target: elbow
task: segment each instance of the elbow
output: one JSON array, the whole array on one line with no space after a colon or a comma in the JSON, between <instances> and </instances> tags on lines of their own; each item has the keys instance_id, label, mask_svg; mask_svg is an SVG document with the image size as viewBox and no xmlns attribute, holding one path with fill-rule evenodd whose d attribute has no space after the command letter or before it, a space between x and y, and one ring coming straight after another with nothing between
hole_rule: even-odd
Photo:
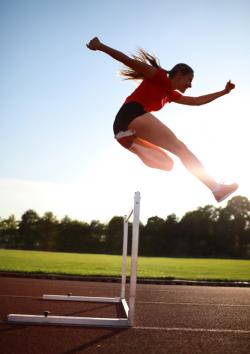
<instances>
[{"instance_id":1,"label":"elbow","mask_svg":"<svg viewBox=\"0 0 250 354\"><path fill-rule=\"evenodd\" d=\"M189 104L193 106L198 106L202 105L202 101L201 103L200 101L195 99L196 100L192 100Z\"/></svg>"},{"instance_id":2,"label":"elbow","mask_svg":"<svg viewBox=\"0 0 250 354\"><path fill-rule=\"evenodd\" d=\"M186 101L183 103L186 104L194 106L199 106L203 104L201 97L186 97Z\"/></svg>"},{"instance_id":3,"label":"elbow","mask_svg":"<svg viewBox=\"0 0 250 354\"><path fill-rule=\"evenodd\" d=\"M195 97L193 104L196 106L200 106L206 103L199 97L197 97L196 99Z\"/></svg>"}]
</instances>

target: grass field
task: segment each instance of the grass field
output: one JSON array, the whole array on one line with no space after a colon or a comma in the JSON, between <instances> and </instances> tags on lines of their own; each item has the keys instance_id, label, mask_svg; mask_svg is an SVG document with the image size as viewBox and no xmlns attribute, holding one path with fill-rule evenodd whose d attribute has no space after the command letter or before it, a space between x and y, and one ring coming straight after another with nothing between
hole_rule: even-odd
<instances>
[{"instance_id":1,"label":"grass field","mask_svg":"<svg viewBox=\"0 0 250 354\"><path fill-rule=\"evenodd\" d=\"M121 276L121 256L86 254L59 253L47 252L26 251L4 250L0 250L0 271L5 272L19 272L72 275L93 276ZM227 280L250 281L250 260L201 259L167 258L156 258L138 257L138 277L145 278L155 278L162 279L166 278L196 280ZM128 258L128 267L130 262L130 258Z\"/></svg>"}]
</instances>

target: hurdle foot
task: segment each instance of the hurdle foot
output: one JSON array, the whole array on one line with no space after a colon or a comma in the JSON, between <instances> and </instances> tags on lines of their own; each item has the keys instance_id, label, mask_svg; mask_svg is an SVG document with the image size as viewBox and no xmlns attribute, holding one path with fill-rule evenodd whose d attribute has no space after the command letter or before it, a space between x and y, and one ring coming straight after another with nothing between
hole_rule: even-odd
<instances>
[{"instance_id":1,"label":"hurdle foot","mask_svg":"<svg viewBox=\"0 0 250 354\"><path fill-rule=\"evenodd\" d=\"M44 317L48 317L51 313L50 311L46 310L43 312Z\"/></svg>"}]
</instances>

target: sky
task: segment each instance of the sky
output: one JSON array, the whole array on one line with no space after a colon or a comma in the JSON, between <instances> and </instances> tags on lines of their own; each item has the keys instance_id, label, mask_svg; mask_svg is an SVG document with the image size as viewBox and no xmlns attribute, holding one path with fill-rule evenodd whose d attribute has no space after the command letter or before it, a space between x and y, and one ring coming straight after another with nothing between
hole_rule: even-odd
<instances>
[{"instance_id":1,"label":"sky","mask_svg":"<svg viewBox=\"0 0 250 354\"><path fill-rule=\"evenodd\" d=\"M197 156L216 180L227 182L238 182L240 186L236 194L250 198L249 140L250 48L250 2L246 0L181 0L177 2L164 0L105 0L0 0L0 152L0 218L6 218L14 213L18 220L27 209L33 209L41 216L47 211L52 211L59 219L67 215L73 219L107 222L115 215L125 215L131 207L135 190L141 192L141 219L144 223L151 215L165 218L174 212L180 218L187 212L206 205L225 206L227 202L217 203L208 189L186 171L178 159L174 157L175 166L171 173L148 168L135 156L122 147L114 140L112 128L114 118L124 100L136 88L137 82L124 81L119 75L120 63L103 53L88 50L85 44L97 35L102 42L129 55L141 47L156 55L164 68L169 69L179 62L185 62L193 68L195 73L192 88L184 93L193 97L222 90L229 79L237 86L231 93L205 105L193 107L171 103L154 114L176 134Z\"/></svg>"}]
</instances>

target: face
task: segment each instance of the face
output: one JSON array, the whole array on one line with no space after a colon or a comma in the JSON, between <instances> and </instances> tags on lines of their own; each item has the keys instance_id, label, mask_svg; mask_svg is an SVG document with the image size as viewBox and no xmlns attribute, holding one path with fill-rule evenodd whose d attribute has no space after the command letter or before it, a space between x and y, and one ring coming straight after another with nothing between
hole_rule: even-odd
<instances>
[{"instance_id":1,"label":"face","mask_svg":"<svg viewBox=\"0 0 250 354\"><path fill-rule=\"evenodd\" d=\"M181 72L178 72L176 75L176 87L180 92L185 93L185 92L187 89L192 87L192 82L194 75L191 73L183 75Z\"/></svg>"}]
</instances>

